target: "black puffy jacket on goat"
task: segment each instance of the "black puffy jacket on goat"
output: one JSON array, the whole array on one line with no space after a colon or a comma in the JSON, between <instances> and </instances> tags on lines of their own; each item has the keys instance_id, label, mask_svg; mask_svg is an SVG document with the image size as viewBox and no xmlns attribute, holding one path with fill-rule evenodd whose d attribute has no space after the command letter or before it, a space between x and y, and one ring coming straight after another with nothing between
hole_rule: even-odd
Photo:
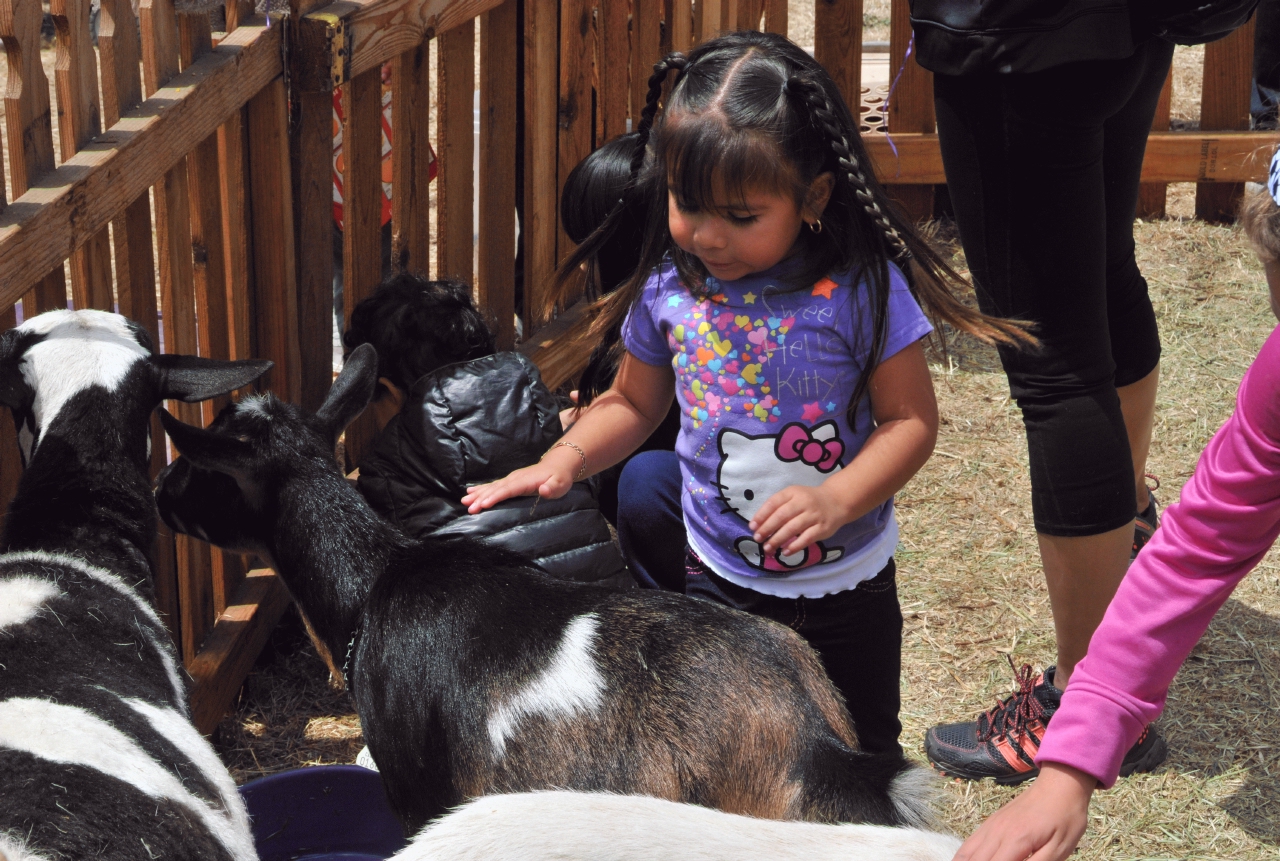
<instances>
[{"instance_id":1,"label":"black puffy jacket on goat","mask_svg":"<svg viewBox=\"0 0 1280 861\"><path fill-rule=\"evenodd\" d=\"M360 464L359 490L380 515L416 538L462 536L477 538L522 555L558 579L620 587L633 585L588 482L577 482L564 498L540 500L535 508L529 499L513 499L473 516L458 501L469 486L497 480L513 470L534 463L561 435L558 405L530 360L509 351L446 367L420 378L408 391L405 405L381 432Z\"/></svg>"}]
</instances>

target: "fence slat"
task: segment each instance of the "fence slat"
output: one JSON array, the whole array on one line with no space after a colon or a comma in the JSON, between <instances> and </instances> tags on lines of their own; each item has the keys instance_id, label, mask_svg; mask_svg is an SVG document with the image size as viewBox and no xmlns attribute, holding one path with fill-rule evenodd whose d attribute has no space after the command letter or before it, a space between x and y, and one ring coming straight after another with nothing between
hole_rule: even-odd
<instances>
[{"instance_id":1,"label":"fence slat","mask_svg":"<svg viewBox=\"0 0 1280 861\"><path fill-rule=\"evenodd\" d=\"M861 68L862 0L816 0L814 15L814 58L826 68L855 115L861 98Z\"/></svg>"},{"instance_id":2,"label":"fence slat","mask_svg":"<svg viewBox=\"0 0 1280 861\"><path fill-rule=\"evenodd\" d=\"M1163 218L1166 213L1167 185L1160 183L1141 183L1136 215L1141 218ZM1173 72L1171 68L1163 86L1156 108L1152 123L1152 132L1166 132L1170 129L1172 87L1173 83Z\"/></svg>"},{"instance_id":3,"label":"fence slat","mask_svg":"<svg viewBox=\"0 0 1280 861\"><path fill-rule=\"evenodd\" d=\"M598 20L600 28L597 40L598 52L596 61L598 82L597 106L599 133L597 144L610 140L626 132L626 122L628 114L630 45L628 23L628 0L599 0ZM677 0L676 6L684 0Z\"/></svg>"},{"instance_id":4,"label":"fence slat","mask_svg":"<svg viewBox=\"0 0 1280 861\"><path fill-rule=\"evenodd\" d=\"M672 51L687 52L693 47L694 18L693 5L692 0L673 0L670 25Z\"/></svg>"},{"instance_id":5,"label":"fence slat","mask_svg":"<svg viewBox=\"0 0 1280 861\"><path fill-rule=\"evenodd\" d=\"M1254 18L1226 37L1205 46L1200 122L1200 131L1229 130L1248 130L1250 118L1249 110L1254 34ZM1232 221L1236 216L1244 188L1240 183L1219 184L1198 183L1196 191L1196 217L1212 221Z\"/></svg>"},{"instance_id":6,"label":"fence slat","mask_svg":"<svg viewBox=\"0 0 1280 861\"><path fill-rule=\"evenodd\" d=\"M438 36L437 154L439 165L437 199L437 272L440 278L456 278L469 284L473 282L473 135L474 51L475 28L473 19Z\"/></svg>"},{"instance_id":7,"label":"fence slat","mask_svg":"<svg viewBox=\"0 0 1280 861\"><path fill-rule=\"evenodd\" d=\"M758 31L762 29L762 17L764 13L765 0L738 0L737 18L736 25L738 29L748 29Z\"/></svg>"},{"instance_id":8,"label":"fence slat","mask_svg":"<svg viewBox=\"0 0 1280 861\"><path fill-rule=\"evenodd\" d=\"M912 38L909 7L906 0L894 0L891 9L890 74L892 90L886 123L890 134L907 133L929 133L935 131L935 122L931 73L917 64L914 51L909 58L906 54ZM899 204L908 218L914 221L921 221L933 216L934 190L931 186L896 184L885 189ZM856 109L856 102L850 105Z\"/></svg>"},{"instance_id":9,"label":"fence slat","mask_svg":"<svg viewBox=\"0 0 1280 861\"><path fill-rule=\"evenodd\" d=\"M283 77L271 82L249 101L247 111L251 222L255 236L263 239L253 243L253 336L255 355L273 360L277 365L257 382L260 389L271 391L284 400L296 403L301 389L301 359L297 321L296 269L293 243L277 238L291 236L294 229L287 101ZM327 244L321 253L329 253Z\"/></svg>"},{"instance_id":10,"label":"fence slat","mask_svg":"<svg viewBox=\"0 0 1280 861\"><path fill-rule=\"evenodd\" d=\"M633 128L638 127L641 113L645 105L648 89L648 82L653 72L653 66L663 58L662 43L663 33L661 13L662 3L634 0L632 17L631 97ZM698 38L695 32L694 41Z\"/></svg>"},{"instance_id":11,"label":"fence slat","mask_svg":"<svg viewBox=\"0 0 1280 861\"><path fill-rule=\"evenodd\" d=\"M714 37L721 28L722 11L721 6L725 0L699 0L695 11L694 34L694 44L699 44Z\"/></svg>"},{"instance_id":12,"label":"fence slat","mask_svg":"<svg viewBox=\"0 0 1280 861\"><path fill-rule=\"evenodd\" d=\"M788 30L788 5L787 0L765 0L764 25L764 30L787 36Z\"/></svg>"},{"instance_id":13,"label":"fence slat","mask_svg":"<svg viewBox=\"0 0 1280 861\"><path fill-rule=\"evenodd\" d=\"M28 0L0 0L0 35L9 65L9 82L5 97L5 127L9 150L12 200L19 198L44 174L54 169L51 111L48 83L39 54L42 13L39 5ZM66 306L66 286L61 262L40 280L21 284L20 289L34 288L24 299L24 314L29 315ZM0 286L8 283L0 278Z\"/></svg>"},{"instance_id":14,"label":"fence slat","mask_svg":"<svg viewBox=\"0 0 1280 861\"><path fill-rule=\"evenodd\" d=\"M558 135L558 167L556 202L560 199L566 179L571 170L593 150L591 70L593 59L589 37L594 3L590 0L561 0L560 21L560 77L557 113ZM565 258L575 246L561 227L557 241L557 263Z\"/></svg>"},{"instance_id":15,"label":"fence slat","mask_svg":"<svg viewBox=\"0 0 1280 861\"><path fill-rule=\"evenodd\" d=\"M525 0L525 61L524 190L521 228L525 267L524 282L526 326L529 333L545 323L547 318L542 312L550 291L557 262L556 249L558 226L556 150L557 144L556 110L558 87L558 0ZM643 3L636 3L636 15L643 18Z\"/></svg>"},{"instance_id":16,"label":"fence slat","mask_svg":"<svg viewBox=\"0 0 1280 861\"><path fill-rule=\"evenodd\" d=\"M478 287L480 302L494 320L498 350L511 350L515 343L514 311L516 134L517 71L515 46L520 36L517 27L517 0L508 1L485 13L481 20L480 141L480 173L484 180L479 189Z\"/></svg>"},{"instance_id":17,"label":"fence slat","mask_svg":"<svg viewBox=\"0 0 1280 861\"><path fill-rule=\"evenodd\" d=\"M396 58L393 64L392 89L393 144L392 251L393 265L402 270L425 273L430 271L429 185L432 156L429 118L431 93L429 81L431 44L429 40ZM512 62L515 55L512 45Z\"/></svg>"},{"instance_id":18,"label":"fence slat","mask_svg":"<svg viewBox=\"0 0 1280 861\"><path fill-rule=\"evenodd\" d=\"M97 68L90 30L90 0L51 0L50 8L57 35L57 53L55 76L58 102L60 150L64 161L70 158L101 130ZM111 310L113 305L110 236L105 227L87 243L72 253L70 267L74 306Z\"/></svg>"}]
</instances>

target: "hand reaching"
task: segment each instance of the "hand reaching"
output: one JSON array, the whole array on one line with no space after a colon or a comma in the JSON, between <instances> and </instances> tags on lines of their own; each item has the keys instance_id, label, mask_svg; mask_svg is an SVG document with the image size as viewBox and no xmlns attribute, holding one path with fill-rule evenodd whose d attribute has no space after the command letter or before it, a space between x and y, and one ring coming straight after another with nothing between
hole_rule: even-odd
<instances>
[{"instance_id":1,"label":"hand reaching","mask_svg":"<svg viewBox=\"0 0 1280 861\"><path fill-rule=\"evenodd\" d=\"M779 546L787 556L798 553L817 541L830 537L847 522L845 506L835 493L823 486L816 487L793 485L778 492L766 500L748 525L756 542L763 544L763 553L768 558Z\"/></svg>"},{"instance_id":2,"label":"hand reaching","mask_svg":"<svg viewBox=\"0 0 1280 861\"><path fill-rule=\"evenodd\" d=\"M1062 861L1071 855L1086 829L1088 805L1096 781L1093 777L1070 767L1051 762L1044 765L1040 775L1031 787L988 818L965 842L953 861Z\"/></svg>"},{"instance_id":3,"label":"hand reaching","mask_svg":"<svg viewBox=\"0 0 1280 861\"><path fill-rule=\"evenodd\" d=\"M468 488L468 492L461 498L461 504L466 505L469 513L475 514L509 498L532 495L550 499L558 498L566 494L572 485L577 461L569 471L549 457L544 461L514 471L498 481Z\"/></svg>"}]
</instances>

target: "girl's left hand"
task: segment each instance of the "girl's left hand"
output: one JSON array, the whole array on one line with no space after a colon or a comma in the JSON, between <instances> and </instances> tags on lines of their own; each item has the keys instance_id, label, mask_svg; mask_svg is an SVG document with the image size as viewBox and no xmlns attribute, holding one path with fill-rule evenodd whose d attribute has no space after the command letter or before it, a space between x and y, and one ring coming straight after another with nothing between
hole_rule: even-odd
<instances>
[{"instance_id":1,"label":"girl's left hand","mask_svg":"<svg viewBox=\"0 0 1280 861\"><path fill-rule=\"evenodd\" d=\"M776 493L765 502L748 525L756 542L763 544L763 552L767 558L780 546L787 555L800 552L815 542L830 537L848 520L843 501L825 485L815 486L792 485Z\"/></svg>"}]
</instances>

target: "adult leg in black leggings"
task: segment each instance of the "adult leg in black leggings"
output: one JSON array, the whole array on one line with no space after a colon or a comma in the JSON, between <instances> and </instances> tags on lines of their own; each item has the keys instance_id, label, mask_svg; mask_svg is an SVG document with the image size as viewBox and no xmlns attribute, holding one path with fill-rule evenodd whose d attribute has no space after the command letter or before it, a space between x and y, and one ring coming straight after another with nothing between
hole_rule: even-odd
<instances>
[{"instance_id":1,"label":"adult leg in black leggings","mask_svg":"<svg viewBox=\"0 0 1280 861\"><path fill-rule=\"evenodd\" d=\"M1172 45L1151 40L1125 60L1075 63L1027 75L935 76L935 102L944 164L962 241L984 311L1035 321L1042 347L1033 351L1001 350L1001 358L1027 431L1034 517L1058 635L1057 686L1064 687L1127 567L1135 512L1147 502L1141 480L1149 441L1158 371L1159 339L1146 285L1135 263L1132 228L1146 138L1172 55Z\"/></svg>"}]
</instances>

